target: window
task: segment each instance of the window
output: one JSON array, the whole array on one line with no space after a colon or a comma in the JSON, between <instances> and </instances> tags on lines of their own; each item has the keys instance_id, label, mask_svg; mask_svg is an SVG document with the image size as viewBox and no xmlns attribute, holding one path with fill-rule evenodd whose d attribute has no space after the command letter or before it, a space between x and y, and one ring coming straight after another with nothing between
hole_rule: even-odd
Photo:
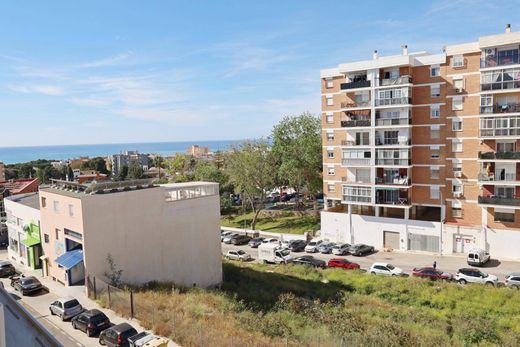
<instances>
[{"instance_id":1,"label":"window","mask_svg":"<svg viewBox=\"0 0 520 347\"><path fill-rule=\"evenodd\" d=\"M53 206L54 212L58 213L59 211L59 201L53 201Z\"/></svg>"},{"instance_id":2,"label":"window","mask_svg":"<svg viewBox=\"0 0 520 347\"><path fill-rule=\"evenodd\" d=\"M498 152L516 152L516 143L514 142L497 142L496 147L497 145L496 150Z\"/></svg>"},{"instance_id":3,"label":"window","mask_svg":"<svg viewBox=\"0 0 520 347\"><path fill-rule=\"evenodd\" d=\"M440 116L440 106L438 105L431 105L430 108L430 118L439 118Z\"/></svg>"},{"instance_id":4,"label":"window","mask_svg":"<svg viewBox=\"0 0 520 347\"><path fill-rule=\"evenodd\" d=\"M430 199L438 199L440 198L440 194L439 187L437 186L431 186L430 189Z\"/></svg>"},{"instance_id":5,"label":"window","mask_svg":"<svg viewBox=\"0 0 520 347\"><path fill-rule=\"evenodd\" d=\"M463 152L462 141L458 140L453 140L452 143L452 152Z\"/></svg>"},{"instance_id":6,"label":"window","mask_svg":"<svg viewBox=\"0 0 520 347\"><path fill-rule=\"evenodd\" d=\"M333 123L334 122L334 118L332 114L328 115L330 114L326 115L326 123L329 124Z\"/></svg>"},{"instance_id":7,"label":"window","mask_svg":"<svg viewBox=\"0 0 520 347\"><path fill-rule=\"evenodd\" d=\"M331 96L327 96L326 99L326 105L329 106L333 106L333 97Z\"/></svg>"},{"instance_id":8,"label":"window","mask_svg":"<svg viewBox=\"0 0 520 347\"><path fill-rule=\"evenodd\" d=\"M461 184L453 183L452 188L453 193L455 194L460 193L458 194L462 194L463 188L462 190L462 186Z\"/></svg>"},{"instance_id":9,"label":"window","mask_svg":"<svg viewBox=\"0 0 520 347\"><path fill-rule=\"evenodd\" d=\"M464 65L464 59L463 55L454 55L452 61L452 67L463 67Z\"/></svg>"},{"instance_id":10,"label":"window","mask_svg":"<svg viewBox=\"0 0 520 347\"><path fill-rule=\"evenodd\" d=\"M329 88L333 88L333 80L331 79L326 79L326 88L331 89Z\"/></svg>"},{"instance_id":11,"label":"window","mask_svg":"<svg viewBox=\"0 0 520 347\"><path fill-rule=\"evenodd\" d=\"M461 177L462 175L462 163L460 162L453 162L452 165L452 167L454 174L455 177Z\"/></svg>"},{"instance_id":12,"label":"window","mask_svg":"<svg viewBox=\"0 0 520 347\"><path fill-rule=\"evenodd\" d=\"M69 212L69 216L72 217L74 216L74 206L71 204L69 204L68 207Z\"/></svg>"},{"instance_id":13,"label":"window","mask_svg":"<svg viewBox=\"0 0 520 347\"><path fill-rule=\"evenodd\" d=\"M335 155L334 157L334 151L332 150L328 150L327 153L327 158L332 159L334 159Z\"/></svg>"},{"instance_id":14,"label":"window","mask_svg":"<svg viewBox=\"0 0 520 347\"><path fill-rule=\"evenodd\" d=\"M44 241L45 243L49 243L49 235L48 234L44 234Z\"/></svg>"},{"instance_id":15,"label":"window","mask_svg":"<svg viewBox=\"0 0 520 347\"><path fill-rule=\"evenodd\" d=\"M327 133L327 141L334 141L334 133Z\"/></svg>"},{"instance_id":16,"label":"window","mask_svg":"<svg viewBox=\"0 0 520 347\"><path fill-rule=\"evenodd\" d=\"M43 197L41 199L41 204L44 209L46 206L46 199L47 198Z\"/></svg>"},{"instance_id":17,"label":"window","mask_svg":"<svg viewBox=\"0 0 520 347\"><path fill-rule=\"evenodd\" d=\"M356 145L361 145L365 146L369 145L369 140L370 132L363 132L359 133L356 133Z\"/></svg>"},{"instance_id":18,"label":"window","mask_svg":"<svg viewBox=\"0 0 520 347\"><path fill-rule=\"evenodd\" d=\"M515 188L513 187L506 187L496 186L495 191L496 189L496 195L499 197L504 198L508 198L510 199L515 197Z\"/></svg>"},{"instance_id":19,"label":"window","mask_svg":"<svg viewBox=\"0 0 520 347\"><path fill-rule=\"evenodd\" d=\"M330 177L331 176L335 175L335 171L334 167L328 167L327 169L327 173Z\"/></svg>"},{"instance_id":20,"label":"window","mask_svg":"<svg viewBox=\"0 0 520 347\"><path fill-rule=\"evenodd\" d=\"M327 187L328 192L331 193L335 193L335 185L333 184L328 184Z\"/></svg>"},{"instance_id":21,"label":"window","mask_svg":"<svg viewBox=\"0 0 520 347\"><path fill-rule=\"evenodd\" d=\"M462 120L457 119L453 119L452 122L452 130L455 131L461 131L463 130L462 125Z\"/></svg>"},{"instance_id":22,"label":"window","mask_svg":"<svg viewBox=\"0 0 520 347\"><path fill-rule=\"evenodd\" d=\"M430 88L430 94L432 98L435 98L440 96L440 85L436 84L438 85L431 85Z\"/></svg>"},{"instance_id":23,"label":"window","mask_svg":"<svg viewBox=\"0 0 520 347\"><path fill-rule=\"evenodd\" d=\"M433 159L439 159L440 155L440 148L438 147L430 147L430 158Z\"/></svg>"},{"instance_id":24,"label":"window","mask_svg":"<svg viewBox=\"0 0 520 347\"><path fill-rule=\"evenodd\" d=\"M440 127L438 126L431 126L430 129L430 138L433 139L439 139L440 137Z\"/></svg>"},{"instance_id":25,"label":"window","mask_svg":"<svg viewBox=\"0 0 520 347\"><path fill-rule=\"evenodd\" d=\"M463 79L454 79L453 82L453 87L455 90L455 92L459 93L463 91Z\"/></svg>"},{"instance_id":26,"label":"window","mask_svg":"<svg viewBox=\"0 0 520 347\"><path fill-rule=\"evenodd\" d=\"M462 208L458 207L453 207L452 210L452 217L455 218L462 218L463 214L462 212Z\"/></svg>"},{"instance_id":27,"label":"window","mask_svg":"<svg viewBox=\"0 0 520 347\"><path fill-rule=\"evenodd\" d=\"M452 110L463 110L463 98L461 97L456 97L452 98Z\"/></svg>"},{"instance_id":28,"label":"window","mask_svg":"<svg viewBox=\"0 0 520 347\"><path fill-rule=\"evenodd\" d=\"M440 76L440 66L438 65L432 65L430 68L430 75L431 77L435 77Z\"/></svg>"},{"instance_id":29,"label":"window","mask_svg":"<svg viewBox=\"0 0 520 347\"><path fill-rule=\"evenodd\" d=\"M59 240L59 235L60 231L57 227L55 230L55 239L58 240Z\"/></svg>"},{"instance_id":30,"label":"window","mask_svg":"<svg viewBox=\"0 0 520 347\"><path fill-rule=\"evenodd\" d=\"M433 179L439 179L440 175L440 168L437 166L434 166L430 167L430 178Z\"/></svg>"},{"instance_id":31,"label":"window","mask_svg":"<svg viewBox=\"0 0 520 347\"><path fill-rule=\"evenodd\" d=\"M512 212L499 212L495 210L494 215L494 221L497 222L514 222L515 220L515 216L514 211Z\"/></svg>"}]
</instances>

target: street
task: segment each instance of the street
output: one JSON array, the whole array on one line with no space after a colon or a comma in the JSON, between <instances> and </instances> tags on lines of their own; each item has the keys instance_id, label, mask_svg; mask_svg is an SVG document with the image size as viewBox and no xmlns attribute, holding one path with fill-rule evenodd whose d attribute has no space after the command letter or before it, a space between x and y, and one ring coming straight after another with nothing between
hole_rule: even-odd
<instances>
[{"instance_id":1,"label":"street","mask_svg":"<svg viewBox=\"0 0 520 347\"><path fill-rule=\"evenodd\" d=\"M375 262L386 262L401 268L410 275L414 267L421 267L432 266L433 262L437 261L437 269L455 274L460 268L469 267L464 256L444 256L412 253L388 252L379 251L370 255L358 257L349 255L345 256L337 256L330 254L323 254L317 253L311 254L315 257L327 261L332 258L344 257L351 261L359 264L361 268L366 270ZM513 272L520 272L520 263L512 261L501 261L492 258L485 266L480 269L484 272L498 276L499 280L503 281L505 277ZM237 246L222 243L222 251L225 255L228 250L237 249L241 249L248 253L256 260L258 257L258 249L253 249L247 245ZM304 252L291 252L292 257L296 257L310 254Z\"/></svg>"}]
</instances>

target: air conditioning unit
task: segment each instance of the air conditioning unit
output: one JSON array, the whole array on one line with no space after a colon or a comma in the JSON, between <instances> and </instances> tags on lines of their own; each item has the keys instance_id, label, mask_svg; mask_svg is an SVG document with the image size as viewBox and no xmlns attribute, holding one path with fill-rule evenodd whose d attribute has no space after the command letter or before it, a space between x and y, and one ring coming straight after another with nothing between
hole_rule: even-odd
<instances>
[{"instance_id":1,"label":"air conditioning unit","mask_svg":"<svg viewBox=\"0 0 520 347\"><path fill-rule=\"evenodd\" d=\"M454 173L454 177L457 178L461 178L462 176L462 172L460 171L455 171Z\"/></svg>"},{"instance_id":2,"label":"air conditioning unit","mask_svg":"<svg viewBox=\"0 0 520 347\"><path fill-rule=\"evenodd\" d=\"M462 93L462 88L455 88L455 92L458 93Z\"/></svg>"},{"instance_id":3,"label":"air conditioning unit","mask_svg":"<svg viewBox=\"0 0 520 347\"><path fill-rule=\"evenodd\" d=\"M453 195L455 198L459 198L462 197L462 192L454 192Z\"/></svg>"}]
</instances>

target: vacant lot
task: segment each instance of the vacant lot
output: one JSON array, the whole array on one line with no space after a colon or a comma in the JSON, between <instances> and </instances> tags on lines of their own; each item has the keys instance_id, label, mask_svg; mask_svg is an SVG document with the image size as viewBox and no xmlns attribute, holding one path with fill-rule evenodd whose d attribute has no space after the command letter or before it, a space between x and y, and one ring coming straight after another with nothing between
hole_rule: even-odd
<instances>
[{"instance_id":1,"label":"vacant lot","mask_svg":"<svg viewBox=\"0 0 520 347\"><path fill-rule=\"evenodd\" d=\"M309 216L302 216L292 212L283 212L280 216L274 217L262 217L258 219L256 229L273 232L297 234L302 234L307 231L317 231L320 227L320 221L319 217ZM221 225L231 227L244 228L244 222L248 229L253 218L253 212L242 215L232 216L223 216L221 219Z\"/></svg>"},{"instance_id":2,"label":"vacant lot","mask_svg":"<svg viewBox=\"0 0 520 347\"><path fill-rule=\"evenodd\" d=\"M224 266L225 280L220 290L189 289L172 292L171 285L150 285L134 295L139 313L139 318L144 326L167 336L184 346L382 346L517 346L520 339L520 292L506 288L492 288L475 285L461 286L457 284L433 282L414 278L390 278L373 276L362 273L335 269L317 270L302 266L269 266L257 264L238 264L226 262Z\"/></svg>"}]
</instances>

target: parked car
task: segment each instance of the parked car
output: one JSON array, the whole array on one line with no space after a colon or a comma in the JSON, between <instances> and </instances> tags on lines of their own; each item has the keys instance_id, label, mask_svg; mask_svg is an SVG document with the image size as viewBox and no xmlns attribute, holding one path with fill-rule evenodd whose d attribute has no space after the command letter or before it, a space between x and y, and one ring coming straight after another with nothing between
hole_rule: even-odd
<instances>
[{"instance_id":1,"label":"parked car","mask_svg":"<svg viewBox=\"0 0 520 347\"><path fill-rule=\"evenodd\" d=\"M262 237L258 237L250 240L248 244L251 248L258 248L259 245L263 242L264 238Z\"/></svg>"},{"instance_id":2,"label":"parked car","mask_svg":"<svg viewBox=\"0 0 520 347\"><path fill-rule=\"evenodd\" d=\"M445 272L440 271L431 267L425 267L421 268L414 268L412 271L412 276L431 279L434 280L441 280L450 281L454 279L454 277L451 273Z\"/></svg>"},{"instance_id":3,"label":"parked car","mask_svg":"<svg viewBox=\"0 0 520 347\"><path fill-rule=\"evenodd\" d=\"M349 253L355 256L361 256L375 252L375 247L364 244L356 244L349 247Z\"/></svg>"},{"instance_id":4,"label":"parked car","mask_svg":"<svg viewBox=\"0 0 520 347\"><path fill-rule=\"evenodd\" d=\"M122 324L115 325L102 331L99 336L99 345L106 345L112 347L125 347L129 346L128 338L137 334L137 331L130 324L126 323L120 323Z\"/></svg>"},{"instance_id":5,"label":"parked car","mask_svg":"<svg viewBox=\"0 0 520 347\"><path fill-rule=\"evenodd\" d=\"M244 245L248 244L251 239L251 237L244 235L239 235L231 239L231 244L236 245Z\"/></svg>"},{"instance_id":6,"label":"parked car","mask_svg":"<svg viewBox=\"0 0 520 347\"><path fill-rule=\"evenodd\" d=\"M350 262L349 260L342 258L333 258L328 261L327 267L340 267L346 269L360 269L360 265L356 263Z\"/></svg>"},{"instance_id":7,"label":"parked car","mask_svg":"<svg viewBox=\"0 0 520 347\"><path fill-rule=\"evenodd\" d=\"M467 259L467 261L468 265L475 266L482 266L490 260L490 256L489 252L486 251L481 249L473 249L468 252Z\"/></svg>"},{"instance_id":8,"label":"parked car","mask_svg":"<svg viewBox=\"0 0 520 347\"><path fill-rule=\"evenodd\" d=\"M371 274L377 275L375 274L390 276L404 276L406 275L402 269L394 266L388 263L384 263L376 262L370 267L369 272Z\"/></svg>"},{"instance_id":9,"label":"parked car","mask_svg":"<svg viewBox=\"0 0 520 347\"><path fill-rule=\"evenodd\" d=\"M74 298L69 296L67 297L63 297L58 299L52 303L49 308L51 315L58 315L62 321L72 318L84 311L84 309L80 303Z\"/></svg>"},{"instance_id":10,"label":"parked car","mask_svg":"<svg viewBox=\"0 0 520 347\"><path fill-rule=\"evenodd\" d=\"M21 292L23 296L37 292L42 291L43 287L41 283L38 279L33 276L29 276L25 277L11 277L11 286L16 290Z\"/></svg>"},{"instance_id":11,"label":"parked car","mask_svg":"<svg viewBox=\"0 0 520 347\"><path fill-rule=\"evenodd\" d=\"M223 231L225 232L221 232L221 242L223 242L226 237L233 235L233 232L229 231Z\"/></svg>"},{"instance_id":12,"label":"parked car","mask_svg":"<svg viewBox=\"0 0 520 347\"><path fill-rule=\"evenodd\" d=\"M169 340L165 338L154 335L147 332L142 332L138 334L128 338L129 344L130 347L167 347Z\"/></svg>"},{"instance_id":13,"label":"parked car","mask_svg":"<svg viewBox=\"0 0 520 347\"><path fill-rule=\"evenodd\" d=\"M96 309L84 311L74 317L73 317L71 322L74 329L77 329L86 333L89 338L104 330L110 327L110 321L108 317L101 311Z\"/></svg>"},{"instance_id":14,"label":"parked car","mask_svg":"<svg viewBox=\"0 0 520 347\"><path fill-rule=\"evenodd\" d=\"M520 273L513 273L506 277L505 281L505 285L512 288L519 289L520 289Z\"/></svg>"},{"instance_id":15,"label":"parked car","mask_svg":"<svg viewBox=\"0 0 520 347\"><path fill-rule=\"evenodd\" d=\"M351 245L347 243L342 243L344 244L337 244L332 247L332 254L337 255L344 255L348 254L349 250Z\"/></svg>"},{"instance_id":16,"label":"parked car","mask_svg":"<svg viewBox=\"0 0 520 347\"><path fill-rule=\"evenodd\" d=\"M274 238L266 238L261 242L264 243L270 243L277 244L279 245L280 243L278 239Z\"/></svg>"},{"instance_id":17,"label":"parked car","mask_svg":"<svg viewBox=\"0 0 520 347\"><path fill-rule=\"evenodd\" d=\"M332 249L335 245L335 243L325 242L323 243L322 243L318 246L318 250L319 252L324 254L328 254L332 252Z\"/></svg>"},{"instance_id":18,"label":"parked car","mask_svg":"<svg viewBox=\"0 0 520 347\"><path fill-rule=\"evenodd\" d=\"M229 235L225 237L224 236L223 243L227 244L231 244L232 239L235 237L239 235L239 234L234 233Z\"/></svg>"},{"instance_id":19,"label":"parked car","mask_svg":"<svg viewBox=\"0 0 520 347\"><path fill-rule=\"evenodd\" d=\"M6 277L11 276L16 274L16 270L14 266L8 261L6 261L0 260L0 277Z\"/></svg>"},{"instance_id":20,"label":"parked car","mask_svg":"<svg viewBox=\"0 0 520 347\"><path fill-rule=\"evenodd\" d=\"M290 244L294 241L297 241L295 240L282 240L280 244L282 248L289 249Z\"/></svg>"},{"instance_id":21,"label":"parked car","mask_svg":"<svg viewBox=\"0 0 520 347\"><path fill-rule=\"evenodd\" d=\"M497 276L491 275L480 271L480 270L472 268L463 268L458 270L457 274L455 276L455 280L462 284L471 283L476 283L490 285L494 285L498 283L498 279Z\"/></svg>"},{"instance_id":22,"label":"parked car","mask_svg":"<svg viewBox=\"0 0 520 347\"><path fill-rule=\"evenodd\" d=\"M314 239L310 241L305 248L305 252L310 253L314 253L318 252L318 248L323 241L321 240L316 240Z\"/></svg>"},{"instance_id":23,"label":"parked car","mask_svg":"<svg viewBox=\"0 0 520 347\"><path fill-rule=\"evenodd\" d=\"M320 259L315 258L312 256L308 255L304 255L296 258L293 261L293 263L301 265L309 265L315 267L325 268L326 266L326 262Z\"/></svg>"},{"instance_id":24,"label":"parked car","mask_svg":"<svg viewBox=\"0 0 520 347\"><path fill-rule=\"evenodd\" d=\"M304 251L306 246L307 246L307 242L304 240L294 240L289 246L289 250L292 252L300 252Z\"/></svg>"},{"instance_id":25,"label":"parked car","mask_svg":"<svg viewBox=\"0 0 520 347\"><path fill-rule=\"evenodd\" d=\"M258 248L258 259L264 263L264 264L269 263L273 263L277 264L288 263L294 261L290 254L290 251L285 249L281 249L279 245L274 243L262 243Z\"/></svg>"},{"instance_id":26,"label":"parked car","mask_svg":"<svg viewBox=\"0 0 520 347\"><path fill-rule=\"evenodd\" d=\"M248 261L252 259L251 256L244 251L242 250L229 250L226 255L225 257L230 260Z\"/></svg>"}]
</instances>

